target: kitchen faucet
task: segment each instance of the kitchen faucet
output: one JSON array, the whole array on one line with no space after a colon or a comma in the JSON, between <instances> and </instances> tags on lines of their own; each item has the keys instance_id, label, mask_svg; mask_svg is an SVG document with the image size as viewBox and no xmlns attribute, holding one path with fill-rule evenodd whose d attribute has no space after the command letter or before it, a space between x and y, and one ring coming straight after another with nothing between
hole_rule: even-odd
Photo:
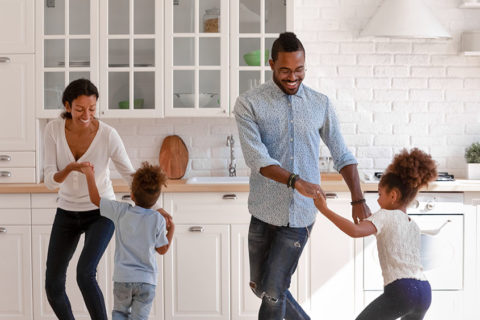
<instances>
[{"instance_id":1,"label":"kitchen faucet","mask_svg":"<svg viewBox=\"0 0 480 320\"><path fill-rule=\"evenodd\" d=\"M231 177L235 177L236 175L236 160L234 154L234 146L235 140L234 142L233 134L232 134L228 136L227 135L227 140L226 145L230 147L230 162L228 168L229 176Z\"/></svg>"}]
</instances>

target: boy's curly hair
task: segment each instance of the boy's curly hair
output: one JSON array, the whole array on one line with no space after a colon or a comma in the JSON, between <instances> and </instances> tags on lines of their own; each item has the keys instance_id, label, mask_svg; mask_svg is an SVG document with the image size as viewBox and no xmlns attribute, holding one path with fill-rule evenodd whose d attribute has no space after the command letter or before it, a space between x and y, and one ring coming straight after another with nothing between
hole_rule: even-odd
<instances>
[{"instance_id":1,"label":"boy's curly hair","mask_svg":"<svg viewBox=\"0 0 480 320\"><path fill-rule=\"evenodd\" d=\"M151 208L159 198L162 186L166 186L167 177L159 165L152 165L145 161L139 169L132 175L133 179L131 189L134 196L136 205L145 208Z\"/></svg>"},{"instance_id":2,"label":"boy's curly hair","mask_svg":"<svg viewBox=\"0 0 480 320\"><path fill-rule=\"evenodd\" d=\"M427 186L429 182L435 180L437 176L437 167L435 162L430 155L417 148L414 148L409 152L405 149L395 156L392 162L387 168L385 173L381 178L379 185L386 188L389 193L393 188L397 188L401 195L400 201L407 204L414 199L419 189L424 186Z\"/></svg>"}]
</instances>

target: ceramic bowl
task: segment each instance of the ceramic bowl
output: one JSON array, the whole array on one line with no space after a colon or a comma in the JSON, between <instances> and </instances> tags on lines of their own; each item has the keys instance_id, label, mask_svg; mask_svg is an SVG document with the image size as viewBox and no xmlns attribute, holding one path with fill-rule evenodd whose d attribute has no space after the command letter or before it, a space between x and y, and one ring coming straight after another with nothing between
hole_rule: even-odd
<instances>
[{"instance_id":1,"label":"ceramic bowl","mask_svg":"<svg viewBox=\"0 0 480 320\"><path fill-rule=\"evenodd\" d=\"M245 54L244 55L243 57L248 66L260 66L260 50L254 50L256 51L252 51ZM265 50L264 55L265 62L268 61L269 57L269 49Z\"/></svg>"},{"instance_id":2,"label":"ceramic bowl","mask_svg":"<svg viewBox=\"0 0 480 320\"><path fill-rule=\"evenodd\" d=\"M144 99L142 98L137 98L139 99L134 99L134 108L137 109L142 108L144 104ZM129 109L129 101L127 100L122 100L124 101L120 101L118 104L119 109Z\"/></svg>"}]
</instances>

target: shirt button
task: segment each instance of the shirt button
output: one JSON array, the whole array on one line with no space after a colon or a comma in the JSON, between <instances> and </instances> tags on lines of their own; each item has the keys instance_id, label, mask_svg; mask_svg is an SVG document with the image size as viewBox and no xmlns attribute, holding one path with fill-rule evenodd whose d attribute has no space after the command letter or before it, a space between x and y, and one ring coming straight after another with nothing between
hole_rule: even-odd
<instances>
[{"instance_id":1,"label":"shirt button","mask_svg":"<svg viewBox=\"0 0 480 320\"><path fill-rule=\"evenodd\" d=\"M293 123L293 120L289 121L292 123Z\"/></svg>"},{"instance_id":2,"label":"shirt button","mask_svg":"<svg viewBox=\"0 0 480 320\"><path fill-rule=\"evenodd\" d=\"M290 157L291 160L293 160L293 157Z\"/></svg>"},{"instance_id":3,"label":"shirt button","mask_svg":"<svg viewBox=\"0 0 480 320\"><path fill-rule=\"evenodd\" d=\"M290 141L293 142L293 138L291 138Z\"/></svg>"}]
</instances>

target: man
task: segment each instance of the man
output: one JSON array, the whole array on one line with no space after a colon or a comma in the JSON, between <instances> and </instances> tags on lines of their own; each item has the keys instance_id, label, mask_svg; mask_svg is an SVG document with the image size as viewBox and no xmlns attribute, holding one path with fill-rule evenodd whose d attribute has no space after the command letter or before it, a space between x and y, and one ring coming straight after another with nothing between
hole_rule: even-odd
<instances>
[{"instance_id":1,"label":"man","mask_svg":"<svg viewBox=\"0 0 480 320\"><path fill-rule=\"evenodd\" d=\"M355 158L347 148L341 135L335 113L327 97L301 84L305 75L305 52L303 46L294 33L284 32L276 39L272 47L272 58L269 62L273 73L273 81L269 81L239 96L235 105L235 113L242 149L246 163L251 169L249 203L249 210L252 215L249 231L250 286L255 294L262 299L259 315L259 320L310 319L289 291L290 281L314 223L317 211L313 202L313 198L324 195L320 185L319 160L320 138L327 145L333 158L335 168L340 171L351 192L352 198L352 215L355 222L370 215L370 209L366 206L360 186Z\"/></svg>"}]
</instances>

